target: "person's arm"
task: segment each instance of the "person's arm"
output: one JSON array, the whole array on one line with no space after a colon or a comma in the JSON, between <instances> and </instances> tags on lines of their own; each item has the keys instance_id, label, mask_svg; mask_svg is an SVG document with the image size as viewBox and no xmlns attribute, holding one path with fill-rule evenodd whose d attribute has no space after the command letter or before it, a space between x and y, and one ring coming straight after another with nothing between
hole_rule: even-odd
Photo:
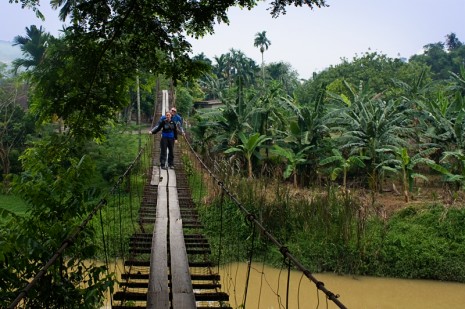
<instances>
[{"instance_id":1,"label":"person's arm","mask_svg":"<svg viewBox=\"0 0 465 309\"><path fill-rule=\"evenodd\" d=\"M175 122L173 122L174 124L174 138L176 142L177 140L177 127Z\"/></svg>"},{"instance_id":2,"label":"person's arm","mask_svg":"<svg viewBox=\"0 0 465 309\"><path fill-rule=\"evenodd\" d=\"M161 118L160 119L155 127L150 130L149 133L151 134L155 134L161 130L163 121L165 120Z\"/></svg>"},{"instance_id":3,"label":"person's arm","mask_svg":"<svg viewBox=\"0 0 465 309\"><path fill-rule=\"evenodd\" d=\"M177 123L179 124L179 128L181 132L181 134L185 135L185 132L183 126L183 120L182 118L178 113L177 117L178 115L178 119Z\"/></svg>"}]
</instances>

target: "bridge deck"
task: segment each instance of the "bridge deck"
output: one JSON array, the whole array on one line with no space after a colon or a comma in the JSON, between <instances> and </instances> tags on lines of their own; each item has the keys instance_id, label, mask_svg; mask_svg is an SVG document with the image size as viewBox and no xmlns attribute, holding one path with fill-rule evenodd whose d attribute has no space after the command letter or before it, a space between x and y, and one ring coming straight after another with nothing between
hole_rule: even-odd
<instances>
[{"instance_id":1,"label":"bridge deck","mask_svg":"<svg viewBox=\"0 0 465 309\"><path fill-rule=\"evenodd\" d=\"M213 308L229 308L227 302L229 298L227 294L221 291L220 277L212 269L214 264L209 260L210 248L207 240L201 233L202 226L193 203L185 172L180 159L180 154L175 154L175 170L171 169L165 170L155 164L158 158L154 159L154 163L144 189L143 201L139 213L139 223L142 231L136 233L129 238L132 257L125 262L126 273L121 274L120 290L112 296L115 304L111 307L115 309L130 308L170 309ZM174 152L180 152L177 145ZM154 145L158 148L158 141Z\"/></svg>"},{"instance_id":2,"label":"bridge deck","mask_svg":"<svg viewBox=\"0 0 465 309\"><path fill-rule=\"evenodd\" d=\"M179 204L177 192L175 170L165 170L154 167L155 172L153 175L151 183L158 183L158 192L156 217L152 240L152 244L147 308L170 308L169 295L170 290L168 277L171 270L171 278L172 300L173 308L196 308L195 300L191 280L188 260L183 231L181 214ZM177 254L170 254L170 260L168 260L168 248L167 243L169 243L169 251Z\"/></svg>"},{"instance_id":3,"label":"bridge deck","mask_svg":"<svg viewBox=\"0 0 465 309\"><path fill-rule=\"evenodd\" d=\"M157 166L159 150L160 134L156 134L154 138L152 153L154 157L144 189L138 220L140 230L130 237L129 242L131 258L125 261L125 271L121 276L120 290L113 294L113 301L120 304L112 304L112 308L116 309L131 308L172 309L211 308L230 308L227 304L229 297L226 293L220 291L219 275L212 270L214 264L209 260L210 248L207 240L201 233L202 226L199 220L191 195L186 175L181 160L181 153L179 143L174 148L176 169L164 170ZM165 114L169 107L168 102L170 98L168 90L157 91L161 110L157 117Z\"/></svg>"}]
</instances>

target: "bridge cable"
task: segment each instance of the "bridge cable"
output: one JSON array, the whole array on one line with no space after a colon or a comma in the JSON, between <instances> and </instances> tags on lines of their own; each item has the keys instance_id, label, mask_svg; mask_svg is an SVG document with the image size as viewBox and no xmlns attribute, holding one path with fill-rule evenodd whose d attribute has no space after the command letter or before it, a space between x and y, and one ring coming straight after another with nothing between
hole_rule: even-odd
<instances>
[{"instance_id":1,"label":"bridge cable","mask_svg":"<svg viewBox=\"0 0 465 309\"><path fill-rule=\"evenodd\" d=\"M244 289L243 308L245 309L246 307L246 303L248 287L250 276L250 272L253 256L254 248L255 236L255 232L256 230L254 226L252 221L253 215L251 215L249 219L250 226L252 230L252 235L249 253L249 257L247 269L246 283Z\"/></svg>"},{"instance_id":2,"label":"bridge cable","mask_svg":"<svg viewBox=\"0 0 465 309\"><path fill-rule=\"evenodd\" d=\"M99 216L101 229L102 235L103 247L104 251L105 263L108 269L109 262L107 246L104 230L104 226L102 213L102 209L99 209ZM111 297L110 304L113 306L112 298Z\"/></svg>"},{"instance_id":3,"label":"bridge cable","mask_svg":"<svg viewBox=\"0 0 465 309\"><path fill-rule=\"evenodd\" d=\"M260 291L258 297L258 302L257 307L259 308L260 306L261 296L263 284L264 272L265 263L266 259L266 253L267 255L266 251L265 254L263 256L262 265L262 269L260 273Z\"/></svg>"},{"instance_id":4,"label":"bridge cable","mask_svg":"<svg viewBox=\"0 0 465 309\"><path fill-rule=\"evenodd\" d=\"M254 218L253 221L256 226L266 235L269 240L276 245L283 256L288 258L298 269L304 273L306 277L312 281L316 286L318 290L320 290L325 294L327 298L334 302L339 308L347 308L343 303L339 301L339 295L332 292L325 287L324 282L317 280L310 271L305 268L290 252L287 247L281 244L259 221ZM245 215L247 217L251 215L251 214L229 190L224 185L210 170L195 151L185 136L184 137L185 141L194 155L211 177L213 177L217 183L222 183L221 187L229 196L236 204Z\"/></svg>"},{"instance_id":5,"label":"bridge cable","mask_svg":"<svg viewBox=\"0 0 465 309\"><path fill-rule=\"evenodd\" d=\"M287 263L288 269L287 285L286 290L286 309L289 309L289 287L290 283L291 269L291 262Z\"/></svg>"},{"instance_id":6,"label":"bridge cable","mask_svg":"<svg viewBox=\"0 0 465 309\"><path fill-rule=\"evenodd\" d=\"M300 309L300 296L301 284L303 277L303 273L302 273L300 278L299 281L297 293L297 303L298 309Z\"/></svg>"},{"instance_id":7,"label":"bridge cable","mask_svg":"<svg viewBox=\"0 0 465 309\"><path fill-rule=\"evenodd\" d=\"M219 239L218 254L217 273L221 272L220 271L220 265L222 250L221 251L222 246L223 228L223 209L224 197L224 193L225 192L221 191L220 204L220 232Z\"/></svg>"}]
</instances>

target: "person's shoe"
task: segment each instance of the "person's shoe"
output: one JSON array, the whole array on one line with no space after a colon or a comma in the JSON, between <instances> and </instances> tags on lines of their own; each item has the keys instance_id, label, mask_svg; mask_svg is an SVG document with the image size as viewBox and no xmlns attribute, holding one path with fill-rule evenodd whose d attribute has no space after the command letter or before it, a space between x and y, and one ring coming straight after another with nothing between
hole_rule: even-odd
<instances>
[{"instance_id":1,"label":"person's shoe","mask_svg":"<svg viewBox=\"0 0 465 309\"><path fill-rule=\"evenodd\" d=\"M174 169L174 165L170 165L169 167L170 169Z\"/></svg>"},{"instance_id":2,"label":"person's shoe","mask_svg":"<svg viewBox=\"0 0 465 309\"><path fill-rule=\"evenodd\" d=\"M168 168L164 165L160 167L162 168L161 169L167 170L166 169Z\"/></svg>"}]
</instances>

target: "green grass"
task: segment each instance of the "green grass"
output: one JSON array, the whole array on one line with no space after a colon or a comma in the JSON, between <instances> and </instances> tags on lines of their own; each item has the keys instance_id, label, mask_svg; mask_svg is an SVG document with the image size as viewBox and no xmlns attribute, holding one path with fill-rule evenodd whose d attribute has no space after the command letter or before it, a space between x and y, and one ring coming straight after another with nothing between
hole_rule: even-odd
<instances>
[{"instance_id":1,"label":"green grass","mask_svg":"<svg viewBox=\"0 0 465 309\"><path fill-rule=\"evenodd\" d=\"M28 206L21 198L14 195L6 195L0 194L0 208L3 208L7 210L15 213L18 215L24 215L28 208Z\"/></svg>"}]
</instances>

